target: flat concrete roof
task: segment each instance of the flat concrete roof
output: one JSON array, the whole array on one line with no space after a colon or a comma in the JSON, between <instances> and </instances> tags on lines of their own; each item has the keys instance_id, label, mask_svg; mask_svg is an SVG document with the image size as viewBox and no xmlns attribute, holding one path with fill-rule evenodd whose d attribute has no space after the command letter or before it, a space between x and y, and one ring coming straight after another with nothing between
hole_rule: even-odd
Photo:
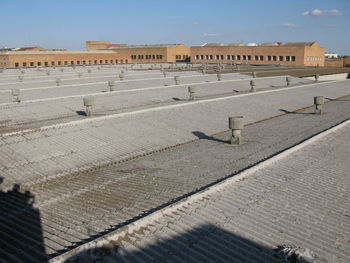
<instances>
[{"instance_id":1,"label":"flat concrete roof","mask_svg":"<svg viewBox=\"0 0 350 263\"><path fill-rule=\"evenodd\" d=\"M340 145L342 140L347 141L348 125L316 140L276 161L269 159L349 119L349 80L316 82L307 79L293 78L290 86L286 87L286 75L277 77L255 78L257 92L250 92L251 74L222 73L222 80L218 82L216 74L206 74L179 63L182 71L170 72L164 77L156 64L79 67L51 68L48 76L46 70L26 69L21 83L18 78L19 70L8 69L0 73L0 205L0 253L4 262L29 262L58 261L60 255L70 256L91 247L89 241L123 232L132 223L141 224L146 216L154 213L160 221L131 233L130 240L120 238L120 247L131 257L117 255L125 261L147 261L146 256L162 262L166 250L178 253L182 258L168 257L186 262L190 255L194 261L203 262L236 258L238 262L257 262L261 255L274 262L273 248L284 241L310 249L323 259L334 262L333 254L347 260L349 256L347 244L341 233L349 234L348 209L343 197L349 185L344 173L348 170L347 144ZM230 178L234 178L249 167L255 167L266 160L271 163L253 175L231 185L224 191L214 191L186 207L168 216L156 212L183 200ZM229 145L228 116L244 115L243 145ZM88 95L94 97L94 116L86 117L82 98ZM324 115L314 115L313 97L325 96ZM20 88L21 103L12 102L11 88ZM189 101L188 86L195 86L197 99ZM178 252L188 238L193 241L185 254ZM115 91L109 91L108 80L115 80ZM180 76L180 85L175 85L174 76ZM197 239L214 233L213 239ZM62 81L59 87L54 81L58 76ZM327 172L332 175L328 182L325 176ZM124 81L118 78L123 69ZM158 237L161 242L155 247L155 241ZM132 249L142 252L133 255ZM164 224L164 231L157 227ZM340 220L336 229L335 220ZM207 241L209 250L204 250Z\"/></svg>"}]
</instances>

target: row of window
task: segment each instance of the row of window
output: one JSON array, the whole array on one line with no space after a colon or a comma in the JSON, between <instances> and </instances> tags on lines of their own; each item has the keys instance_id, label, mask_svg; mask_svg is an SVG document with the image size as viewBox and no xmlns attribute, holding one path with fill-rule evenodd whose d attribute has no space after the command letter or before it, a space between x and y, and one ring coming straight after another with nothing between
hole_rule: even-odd
<instances>
[{"instance_id":1,"label":"row of window","mask_svg":"<svg viewBox=\"0 0 350 263\"><path fill-rule=\"evenodd\" d=\"M80 61L63 61L39 62L23 62L21 66L17 61L15 64L15 67L20 67L20 66L26 67L28 66L32 67L37 66L50 66L75 65L86 65L101 64L105 64L124 63L128 63L128 60L121 60L115 59L117 60L94 60L84 61L86 60Z\"/></svg>"},{"instance_id":2,"label":"row of window","mask_svg":"<svg viewBox=\"0 0 350 263\"><path fill-rule=\"evenodd\" d=\"M189 55L177 55L174 57L178 60L182 59L185 60L189 58Z\"/></svg>"},{"instance_id":3,"label":"row of window","mask_svg":"<svg viewBox=\"0 0 350 263\"><path fill-rule=\"evenodd\" d=\"M131 55L131 59L135 60L139 59L140 60L147 59L145 60L156 59L163 59L163 55ZM175 55L176 60L184 59L184 60L189 58L189 55Z\"/></svg>"},{"instance_id":4,"label":"row of window","mask_svg":"<svg viewBox=\"0 0 350 263\"><path fill-rule=\"evenodd\" d=\"M140 59L163 59L163 55L131 55L131 59L135 59L133 60Z\"/></svg>"},{"instance_id":5,"label":"row of window","mask_svg":"<svg viewBox=\"0 0 350 263\"><path fill-rule=\"evenodd\" d=\"M321 61L322 59L322 57L312 56L307 56L306 60L309 61Z\"/></svg>"},{"instance_id":6,"label":"row of window","mask_svg":"<svg viewBox=\"0 0 350 263\"><path fill-rule=\"evenodd\" d=\"M265 57L261 55L260 56L254 55L256 56L246 55L201 55L197 55L194 57L198 60L236 60L241 61L239 60L247 61L251 60L258 61L292 61L296 61L296 57L294 56L265 56Z\"/></svg>"}]
</instances>

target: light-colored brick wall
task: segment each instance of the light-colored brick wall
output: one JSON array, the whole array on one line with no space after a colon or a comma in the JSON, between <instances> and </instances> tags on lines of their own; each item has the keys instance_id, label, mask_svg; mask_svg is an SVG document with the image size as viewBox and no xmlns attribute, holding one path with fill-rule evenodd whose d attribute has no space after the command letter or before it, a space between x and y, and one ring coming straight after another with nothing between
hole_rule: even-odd
<instances>
[{"instance_id":1,"label":"light-colored brick wall","mask_svg":"<svg viewBox=\"0 0 350 263\"><path fill-rule=\"evenodd\" d=\"M177 45L176 48L168 48L167 53L166 62L167 62L186 61L190 59L191 55L191 49L188 47L184 45Z\"/></svg>"},{"instance_id":2,"label":"light-colored brick wall","mask_svg":"<svg viewBox=\"0 0 350 263\"><path fill-rule=\"evenodd\" d=\"M111 44L111 42L109 41L86 41L86 49L87 51L98 50L106 49L109 44Z\"/></svg>"},{"instance_id":3,"label":"light-colored brick wall","mask_svg":"<svg viewBox=\"0 0 350 263\"><path fill-rule=\"evenodd\" d=\"M316 42L311 47L307 47L307 52L305 46L199 46L191 47L191 62L206 62L210 63L222 62L224 63L229 62L241 63L260 64L279 64L284 65L307 66L324 66L324 48L320 47ZM306 51L308 56L315 56L319 58L318 64L311 60L307 62L305 58Z\"/></svg>"},{"instance_id":4,"label":"light-colored brick wall","mask_svg":"<svg viewBox=\"0 0 350 263\"><path fill-rule=\"evenodd\" d=\"M106 64L127 63L131 63L129 56L124 55L113 52L113 51L100 52L78 51L80 52L72 51L61 51L54 52L50 51L34 52L15 52L7 52L7 55L3 55L7 57L6 64L2 66L5 67L11 68L20 67L25 67L48 66L58 66L73 65Z\"/></svg>"},{"instance_id":5,"label":"light-colored brick wall","mask_svg":"<svg viewBox=\"0 0 350 263\"><path fill-rule=\"evenodd\" d=\"M128 55L132 62L141 63L145 63L168 62L174 62L184 60L190 57L190 48L184 45L181 44L173 46L151 46L131 47L133 46L111 49L119 54Z\"/></svg>"},{"instance_id":6,"label":"light-colored brick wall","mask_svg":"<svg viewBox=\"0 0 350 263\"><path fill-rule=\"evenodd\" d=\"M305 48L305 52L304 56L305 62L304 61L305 66L318 66L323 67L325 64L325 49L319 46L318 43L314 42L312 46L306 46Z\"/></svg>"}]
</instances>

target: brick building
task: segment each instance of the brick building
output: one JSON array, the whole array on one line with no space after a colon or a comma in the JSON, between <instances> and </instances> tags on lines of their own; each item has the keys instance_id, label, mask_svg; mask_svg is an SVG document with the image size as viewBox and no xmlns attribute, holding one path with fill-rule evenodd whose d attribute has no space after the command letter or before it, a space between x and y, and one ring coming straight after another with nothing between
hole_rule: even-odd
<instances>
[{"instance_id":1,"label":"brick building","mask_svg":"<svg viewBox=\"0 0 350 263\"><path fill-rule=\"evenodd\" d=\"M107 49L108 45L112 44L111 43L110 41L86 41L86 50L90 51L95 50L100 50Z\"/></svg>"},{"instance_id":2,"label":"brick building","mask_svg":"<svg viewBox=\"0 0 350 263\"><path fill-rule=\"evenodd\" d=\"M89 50L95 49L106 50L112 50L120 54L127 55L132 62L141 63L167 62L173 62L190 61L191 52L190 48L182 44L170 44L148 45L136 45L116 44L112 44L108 41L86 41L86 49Z\"/></svg>"},{"instance_id":3,"label":"brick building","mask_svg":"<svg viewBox=\"0 0 350 263\"><path fill-rule=\"evenodd\" d=\"M42 51L16 51L0 52L0 67L9 68L29 67L54 66L83 65L109 64L126 63L130 63L130 56L126 55L110 50L81 51L51 51L46 50Z\"/></svg>"},{"instance_id":4,"label":"brick building","mask_svg":"<svg viewBox=\"0 0 350 263\"><path fill-rule=\"evenodd\" d=\"M231 44L227 45L219 44L206 44L202 46L197 46L191 47L191 62L197 63L202 62L214 63L221 62L225 63L230 62L238 63L261 64L274 64L302 66L324 66L325 54L325 49L316 42L294 42L288 43L277 42L273 43L267 43L259 45L253 45Z\"/></svg>"}]
</instances>

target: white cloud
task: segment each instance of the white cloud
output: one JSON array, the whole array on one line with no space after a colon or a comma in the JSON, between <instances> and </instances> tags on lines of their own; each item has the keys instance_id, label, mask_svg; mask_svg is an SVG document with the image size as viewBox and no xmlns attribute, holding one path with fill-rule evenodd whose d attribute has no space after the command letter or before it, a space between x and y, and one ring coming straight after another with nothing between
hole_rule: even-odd
<instances>
[{"instance_id":1,"label":"white cloud","mask_svg":"<svg viewBox=\"0 0 350 263\"><path fill-rule=\"evenodd\" d=\"M303 12L302 15L305 16L337 16L342 15L342 12L336 9L329 10L325 10L315 9L314 10L308 11Z\"/></svg>"},{"instance_id":2,"label":"white cloud","mask_svg":"<svg viewBox=\"0 0 350 263\"><path fill-rule=\"evenodd\" d=\"M298 27L298 25L291 23L284 23L279 26L285 27L294 28Z\"/></svg>"},{"instance_id":3,"label":"white cloud","mask_svg":"<svg viewBox=\"0 0 350 263\"><path fill-rule=\"evenodd\" d=\"M203 36L208 37L210 37L219 36L219 34L215 33L204 33Z\"/></svg>"}]
</instances>

